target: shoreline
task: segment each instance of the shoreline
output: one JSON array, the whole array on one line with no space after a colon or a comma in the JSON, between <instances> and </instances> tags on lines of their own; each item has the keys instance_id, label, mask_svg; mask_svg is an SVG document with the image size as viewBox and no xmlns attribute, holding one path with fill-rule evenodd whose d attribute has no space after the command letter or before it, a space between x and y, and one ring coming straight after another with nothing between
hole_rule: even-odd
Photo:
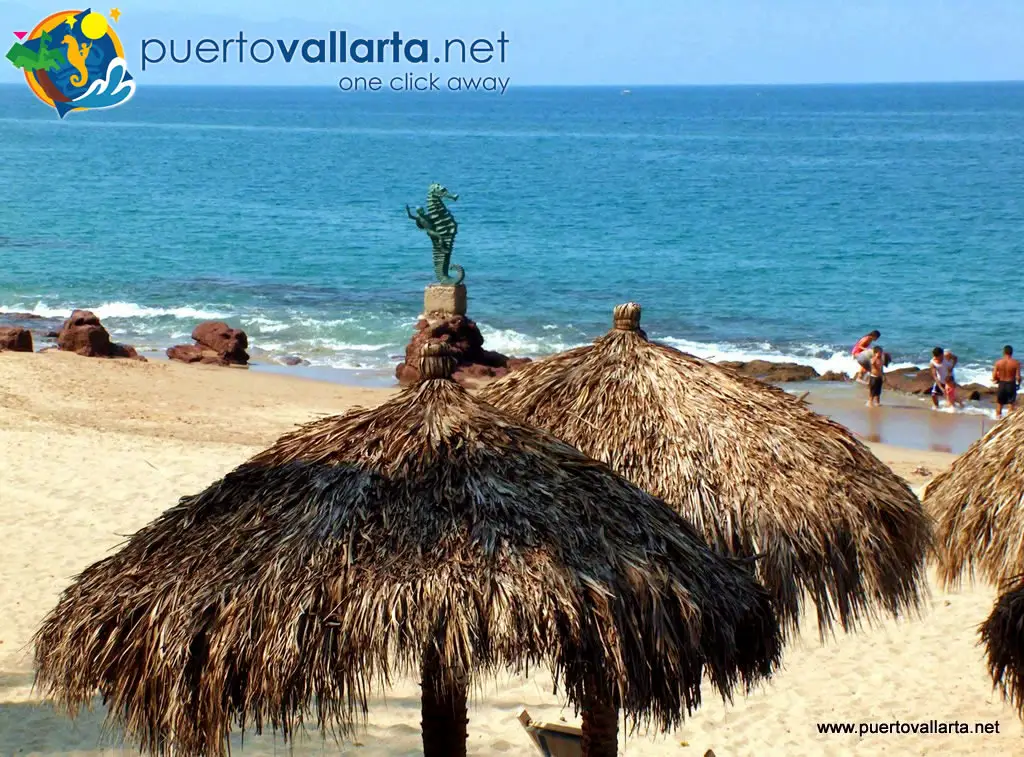
<instances>
[{"instance_id":1,"label":"shoreline","mask_svg":"<svg viewBox=\"0 0 1024 757\"><path fill-rule=\"evenodd\" d=\"M811 409L843 425L863 442L905 449L960 455L997 422L978 405L956 412L932 410L928 398L894 391L885 391L881 408L865 408L866 387L853 383L812 380L772 384L793 395L804 395ZM145 352L140 354L148 359L146 365L159 366L183 378L196 371L248 375L259 381L266 378L287 383L296 381L303 385L319 385L324 390L367 392L379 402L402 389L392 373L381 370L340 369L316 366L288 366L256 360L245 367L228 367L189 365L172 361L161 353ZM87 358L54 350L44 352L3 354L61 360L110 361L106 358Z\"/></svg>"},{"instance_id":2,"label":"shoreline","mask_svg":"<svg viewBox=\"0 0 1024 757\"><path fill-rule=\"evenodd\" d=\"M247 333L252 360L267 366L310 371L331 382L333 370L350 377L341 382L386 387L420 316L410 314L380 331L328 335L309 332L300 339L293 329L308 329L309 318L298 319L307 325L300 327L291 322L278 322L261 315L204 311L190 306L179 308L146 307L130 303L115 302L84 307L98 314L114 341L132 346L149 359L166 359L166 348L188 342L188 335L195 326L210 319L225 321ZM650 333L652 339L717 364L768 362L778 366L809 369L820 377L838 373L850 375L854 368L847 346L826 344L778 346L744 337L738 341L699 341L673 336L671 332ZM544 325L544 332L524 331L509 327L488 326L478 320L486 348L511 357L538 358L588 344L605 332L602 325L592 332L569 324L562 329ZM32 332L37 351L57 344L50 335L58 331L71 310L42 307L0 310L0 325L25 328ZM958 367L959 384L987 386L992 365L986 360L972 362L964 358ZM923 351L920 355L902 354L886 371L892 373L925 366L930 358ZM292 357L313 363L307 366L291 365L284 361ZM319 323L319 328L353 321L347 318ZM168 318L182 326L167 324Z\"/></svg>"},{"instance_id":3,"label":"shoreline","mask_svg":"<svg viewBox=\"0 0 1024 757\"><path fill-rule=\"evenodd\" d=\"M964 452L996 423L985 406L975 402L967 411L933 411L927 398L894 391L884 392L882 408L868 409L862 396L867 390L859 384L813 380L773 384L790 394L803 395L813 410L843 425L865 442L917 450L940 452L958 455ZM268 375L354 388L396 392L401 389L392 371L327 368L316 366L287 366L255 360L248 368L254 375ZM154 363L173 363L159 353L141 353Z\"/></svg>"}]
</instances>

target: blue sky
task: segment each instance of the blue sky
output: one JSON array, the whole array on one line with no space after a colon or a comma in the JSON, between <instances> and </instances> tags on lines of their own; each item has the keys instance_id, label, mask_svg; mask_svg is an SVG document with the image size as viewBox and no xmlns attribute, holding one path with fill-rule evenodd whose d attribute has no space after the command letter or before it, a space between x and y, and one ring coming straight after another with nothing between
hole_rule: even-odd
<instances>
[{"instance_id":1,"label":"blue sky","mask_svg":"<svg viewBox=\"0 0 1024 757\"><path fill-rule=\"evenodd\" d=\"M144 83L223 83L335 85L342 74L393 75L408 71L509 77L513 86L533 84L597 84L618 85L1017 80L1024 79L1024 0L589 0L518 0L502 4L477 0L296 0L286 3L258 0L108 0L92 9L105 13L116 4L123 14L117 28L125 46L130 70ZM286 40L324 37L331 29L347 30L350 37L384 38L398 30L405 38L422 37L437 45L452 37L497 39L502 30L509 40L506 63L450 67L399 65L222 64L162 64L139 72L141 39L156 38L183 46L186 40L236 38L241 30L250 41L262 37ZM8 34L4 49L16 40L10 32L29 29L42 17L65 8L37 2L11 3L0 1L0 35ZM2 60L0 82L21 82L20 73Z\"/></svg>"}]
</instances>

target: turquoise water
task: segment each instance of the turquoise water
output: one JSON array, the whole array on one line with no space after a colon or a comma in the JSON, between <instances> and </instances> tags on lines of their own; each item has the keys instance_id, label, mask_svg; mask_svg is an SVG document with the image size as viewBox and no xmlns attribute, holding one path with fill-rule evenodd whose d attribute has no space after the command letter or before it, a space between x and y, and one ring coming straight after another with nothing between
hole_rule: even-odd
<instances>
[{"instance_id":1,"label":"turquoise water","mask_svg":"<svg viewBox=\"0 0 1024 757\"><path fill-rule=\"evenodd\" d=\"M0 87L0 308L59 318L75 306L94 309L118 338L151 350L184 341L199 318L221 318L246 329L254 346L272 356L298 355L320 366L388 372L407 341L432 275L428 239L405 217L404 204L422 205L427 184L437 180L462 196L451 208L461 225L453 261L466 267L471 316L479 321L490 348L519 355L545 354L587 341L609 329L612 305L632 298L644 304L647 331L699 355L724 359L766 357L846 370L849 344L874 327L899 363L923 362L934 344L952 347L963 359L962 382L980 374L1006 342L1021 342L1024 311L1017 279L1024 242L1024 85L1020 84L636 89L628 96L611 89L510 89L506 95L343 93L330 89L141 88L130 105L103 113L71 114L63 124L21 87Z\"/></svg>"}]
</instances>

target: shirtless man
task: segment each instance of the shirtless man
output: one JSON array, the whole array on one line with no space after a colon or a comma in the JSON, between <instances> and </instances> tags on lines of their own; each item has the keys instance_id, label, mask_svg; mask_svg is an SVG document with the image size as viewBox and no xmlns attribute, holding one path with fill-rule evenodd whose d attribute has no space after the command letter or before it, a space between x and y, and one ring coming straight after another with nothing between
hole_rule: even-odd
<instances>
[{"instance_id":1,"label":"shirtless man","mask_svg":"<svg viewBox=\"0 0 1024 757\"><path fill-rule=\"evenodd\" d=\"M883 353L882 347L875 345L871 352L871 359L869 365L870 374L868 379L869 387L869 394L868 407L876 407L880 406L880 398L882 391L884 380L884 368L886 364L887 353Z\"/></svg>"},{"instance_id":2,"label":"shirtless man","mask_svg":"<svg viewBox=\"0 0 1024 757\"><path fill-rule=\"evenodd\" d=\"M1010 413L1016 409L1016 397L1021 381L1021 369L1020 362L1013 357L1013 347L1008 345L1003 348L1003 357L995 363L991 380L998 385L996 418L1001 418L1004 407L1009 408Z\"/></svg>"},{"instance_id":3,"label":"shirtless man","mask_svg":"<svg viewBox=\"0 0 1024 757\"><path fill-rule=\"evenodd\" d=\"M872 352L869 348L881 335L877 329L859 339L852 349L851 354L860 368L854 378L858 381L861 381L870 368L872 356Z\"/></svg>"}]
</instances>

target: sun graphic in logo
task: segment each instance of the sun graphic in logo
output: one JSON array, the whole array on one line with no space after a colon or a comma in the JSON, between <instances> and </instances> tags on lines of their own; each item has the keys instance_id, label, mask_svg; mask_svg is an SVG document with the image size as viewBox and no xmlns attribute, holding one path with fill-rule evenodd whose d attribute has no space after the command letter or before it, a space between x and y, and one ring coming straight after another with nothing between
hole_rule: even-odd
<instances>
[{"instance_id":1,"label":"sun graphic in logo","mask_svg":"<svg viewBox=\"0 0 1024 757\"><path fill-rule=\"evenodd\" d=\"M15 32L21 41L13 45L5 57L16 67L23 70L27 82L32 91L41 101L55 108L60 118L64 118L69 112L110 108L123 104L135 94L135 79L128 73L122 43L105 15L88 9L62 11L51 15L36 25L30 33ZM115 24L121 13L115 8L108 14Z\"/></svg>"}]
</instances>

